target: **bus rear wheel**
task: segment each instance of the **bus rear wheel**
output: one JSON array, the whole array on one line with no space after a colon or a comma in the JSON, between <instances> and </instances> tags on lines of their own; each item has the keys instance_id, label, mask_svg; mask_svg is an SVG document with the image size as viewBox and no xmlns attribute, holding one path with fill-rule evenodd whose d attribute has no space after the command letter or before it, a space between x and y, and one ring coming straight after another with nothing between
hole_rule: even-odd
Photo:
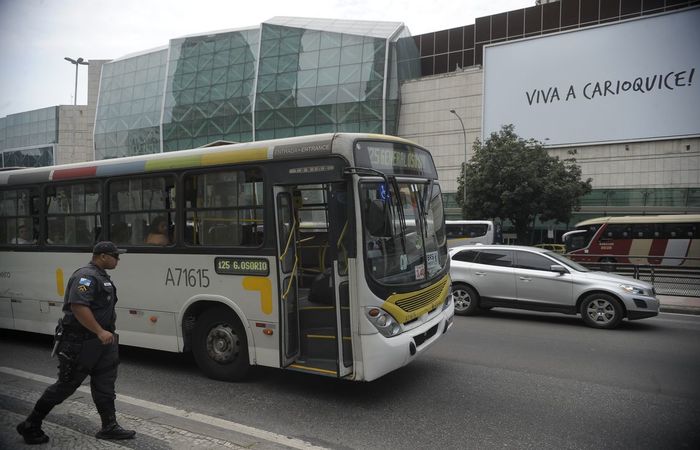
<instances>
[{"instance_id":1,"label":"bus rear wheel","mask_svg":"<svg viewBox=\"0 0 700 450\"><path fill-rule=\"evenodd\" d=\"M192 349L195 360L200 368L208 377L219 380L236 381L243 379L248 372L249 364L247 340L245 330L233 311L226 307L221 306L207 309L198 317L194 327Z\"/></svg>"}]
</instances>

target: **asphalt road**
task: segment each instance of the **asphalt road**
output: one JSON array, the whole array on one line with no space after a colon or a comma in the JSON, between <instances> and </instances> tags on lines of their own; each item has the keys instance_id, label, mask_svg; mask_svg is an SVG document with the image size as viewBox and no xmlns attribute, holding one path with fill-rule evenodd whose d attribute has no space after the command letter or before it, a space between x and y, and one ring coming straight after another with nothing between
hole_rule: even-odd
<instances>
[{"instance_id":1,"label":"asphalt road","mask_svg":"<svg viewBox=\"0 0 700 450\"><path fill-rule=\"evenodd\" d=\"M122 348L118 393L204 414L307 441L319 446L339 449L518 448L623 448L656 449L700 448L700 316L662 314L656 318L623 324L619 329L610 331L589 329L574 317L500 310L477 317L457 317L454 328L429 353L412 364L371 383L353 383L266 368L256 368L248 381L241 383L216 382L203 377L188 356L129 348ZM34 335L0 331L0 365L51 377L55 376L55 362L48 358L49 339Z\"/></svg>"}]
</instances>

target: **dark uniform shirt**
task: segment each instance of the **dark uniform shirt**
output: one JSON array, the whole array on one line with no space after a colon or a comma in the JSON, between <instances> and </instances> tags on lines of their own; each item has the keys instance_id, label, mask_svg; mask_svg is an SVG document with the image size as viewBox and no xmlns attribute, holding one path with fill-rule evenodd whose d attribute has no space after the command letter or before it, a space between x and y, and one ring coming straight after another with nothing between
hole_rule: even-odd
<instances>
[{"instance_id":1,"label":"dark uniform shirt","mask_svg":"<svg viewBox=\"0 0 700 450\"><path fill-rule=\"evenodd\" d=\"M68 282L64 298L63 312L65 312L64 325L68 327L85 330L75 317L71 310L71 304L78 304L88 306L91 310L96 320L102 328L111 332L115 330L115 325L116 318L115 305L117 301L116 287L112 284L111 279L105 270L90 262L89 264L75 271Z\"/></svg>"}]
</instances>

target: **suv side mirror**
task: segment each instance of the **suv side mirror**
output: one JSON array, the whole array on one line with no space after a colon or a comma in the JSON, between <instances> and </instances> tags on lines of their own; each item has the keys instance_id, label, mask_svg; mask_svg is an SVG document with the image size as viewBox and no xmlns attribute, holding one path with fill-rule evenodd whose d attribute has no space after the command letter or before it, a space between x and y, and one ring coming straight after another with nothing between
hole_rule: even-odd
<instances>
[{"instance_id":1,"label":"suv side mirror","mask_svg":"<svg viewBox=\"0 0 700 450\"><path fill-rule=\"evenodd\" d=\"M568 273L568 271L564 266L555 264L550 266L550 271L562 274Z\"/></svg>"}]
</instances>

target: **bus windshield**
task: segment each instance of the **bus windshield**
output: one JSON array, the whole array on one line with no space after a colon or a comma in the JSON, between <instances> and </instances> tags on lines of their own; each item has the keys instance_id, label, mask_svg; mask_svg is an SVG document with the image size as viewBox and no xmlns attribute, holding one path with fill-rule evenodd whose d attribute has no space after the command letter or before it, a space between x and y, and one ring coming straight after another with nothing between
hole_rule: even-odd
<instances>
[{"instance_id":1,"label":"bus windshield","mask_svg":"<svg viewBox=\"0 0 700 450\"><path fill-rule=\"evenodd\" d=\"M587 247L595 234L600 227L600 225L591 225L591 226L579 228L573 231L564 234L563 239L567 253Z\"/></svg>"},{"instance_id":2,"label":"bus windshield","mask_svg":"<svg viewBox=\"0 0 700 450\"><path fill-rule=\"evenodd\" d=\"M433 278L442 273L447 263L447 254L442 197L439 185L435 183L402 182L390 177L389 186L384 182L367 182L361 184L360 189L364 229L364 244L368 273L373 279L382 284L389 285L420 283Z\"/></svg>"}]
</instances>

